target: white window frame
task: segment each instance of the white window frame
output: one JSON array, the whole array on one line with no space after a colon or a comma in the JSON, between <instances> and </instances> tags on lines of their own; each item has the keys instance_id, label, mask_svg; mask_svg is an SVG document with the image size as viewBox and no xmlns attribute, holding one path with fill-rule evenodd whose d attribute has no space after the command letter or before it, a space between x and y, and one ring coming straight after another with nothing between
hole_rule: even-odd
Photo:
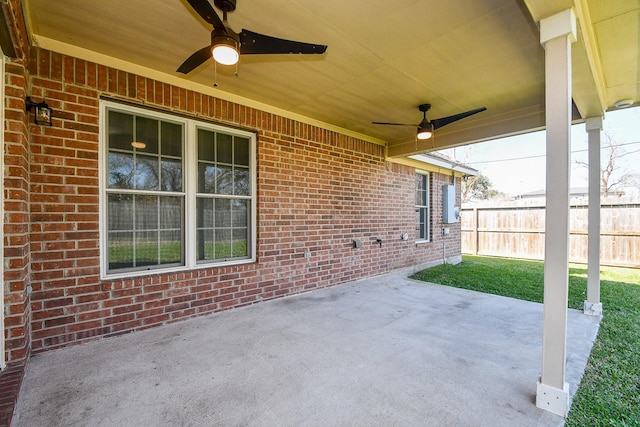
<instances>
[{"instance_id":1,"label":"white window frame","mask_svg":"<svg viewBox=\"0 0 640 427\"><path fill-rule=\"evenodd\" d=\"M431 216L431 177L429 172L423 171L416 171L416 177L421 176L425 181L427 186L426 191L426 205L414 205L416 210L421 209L426 209L427 213L426 228L426 237L421 238L418 233L416 236L416 243L427 243L431 241L431 228L430 224ZM414 200L417 194L417 188L414 188ZM416 230L418 225L416 224Z\"/></svg>"},{"instance_id":2,"label":"white window frame","mask_svg":"<svg viewBox=\"0 0 640 427\"><path fill-rule=\"evenodd\" d=\"M100 100L99 161L99 189L100 259L101 270L100 275L102 279L112 279L162 273L252 263L257 261L257 170L256 133L218 125L191 118L128 105L106 100ZM142 270L108 273L107 220L107 203L108 143L107 110L115 110L183 124L184 132L183 163L184 219L184 265L163 267ZM197 152L197 128L234 135L249 139L250 149L249 169L250 173L250 206L248 230L249 253L247 258L233 259L222 261L196 261L196 204L198 163Z\"/></svg>"}]
</instances>

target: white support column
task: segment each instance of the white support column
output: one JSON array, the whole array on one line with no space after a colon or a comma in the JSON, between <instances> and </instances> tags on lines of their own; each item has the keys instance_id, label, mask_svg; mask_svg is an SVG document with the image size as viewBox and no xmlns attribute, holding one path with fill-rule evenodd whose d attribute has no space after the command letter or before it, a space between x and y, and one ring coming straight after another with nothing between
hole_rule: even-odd
<instances>
[{"instance_id":1,"label":"white support column","mask_svg":"<svg viewBox=\"0 0 640 427\"><path fill-rule=\"evenodd\" d=\"M567 414L569 406L569 387L565 380L569 258L569 196L571 124L572 107L571 84L571 44L575 41L576 31L576 22L574 12L569 9L540 21L541 42L545 49L546 154L546 196L543 335L542 374L537 385L536 406L562 416Z\"/></svg>"},{"instance_id":2,"label":"white support column","mask_svg":"<svg viewBox=\"0 0 640 427\"><path fill-rule=\"evenodd\" d=\"M587 298L584 304L584 314L598 316L602 315L603 309L600 299L600 215L601 207L600 174L600 150L602 123L602 117L595 117L586 119L586 130L588 134L589 160L589 186L588 209L588 267L587 290Z\"/></svg>"}]
</instances>

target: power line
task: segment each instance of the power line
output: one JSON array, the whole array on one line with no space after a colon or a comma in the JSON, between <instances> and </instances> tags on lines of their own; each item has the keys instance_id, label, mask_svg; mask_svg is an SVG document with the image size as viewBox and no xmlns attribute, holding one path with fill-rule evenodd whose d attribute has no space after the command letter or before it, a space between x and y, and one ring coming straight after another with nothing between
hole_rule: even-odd
<instances>
[{"instance_id":1,"label":"power line","mask_svg":"<svg viewBox=\"0 0 640 427\"><path fill-rule=\"evenodd\" d=\"M546 157L546 153L545 155L539 155L522 157L494 160L482 161L470 162L466 162L466 164L471 165L494 163L512 161L521 160L525 160L537 158L542 158Z\"/></svg>"},{"instance_id":2,"label":"power line","mask_svg":"<svg viewBox=\"0 0 640 427\"><path fill-rule=\"evenodd\" d=\"M482 161L469 162L465 162L466 164L471 165L505 162L509 161L526 160L538 158L542 158L546 157L546 153L542 155L536 155L521 157L502 159ZM619 147L640 144L640 141L629 142L629 143L617 144L614 146ZM581 150L577 150L570 152L573 154L577 153L588 152L588 149L583 149ZM640 151L640 149L629 152L623 154L632 154ZM610 147L602 147L601 151L606 149Z\"/></svg>"}]
</instances>

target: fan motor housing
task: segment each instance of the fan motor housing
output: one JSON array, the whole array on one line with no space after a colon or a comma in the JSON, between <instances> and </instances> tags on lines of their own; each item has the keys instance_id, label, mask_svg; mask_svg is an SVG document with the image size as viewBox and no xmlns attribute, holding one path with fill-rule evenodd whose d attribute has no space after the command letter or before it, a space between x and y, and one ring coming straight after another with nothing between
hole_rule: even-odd
<instances>
[{"instance_id":1,"label":"fan motor housing","mask_svg":"<svg viewBox=\"0 0 640 427\"><path fill-rule=\"evenodd\" d=\"M223 11L228 12L234 11L236 8L236 0L214 0L214 3L216 7Z\"/></svg>"}]
</instances>

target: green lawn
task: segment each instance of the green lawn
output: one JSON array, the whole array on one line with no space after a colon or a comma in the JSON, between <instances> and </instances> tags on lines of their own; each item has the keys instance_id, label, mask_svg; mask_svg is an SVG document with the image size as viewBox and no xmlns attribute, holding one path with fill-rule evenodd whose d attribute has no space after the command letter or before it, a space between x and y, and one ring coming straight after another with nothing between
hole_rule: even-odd
<instances>
[{"instance_id":1,"label":"green lawn","mask_svg":"<svg viewBox=\"0 0 640 427\"><path fill-rule=\"evenodd\" d=\"M111 242L109 246L109 262L111 265L128 266L134 266L134 248L135 250L135 265L154 265L174 263L179 263L182 258L182 244L179 242L164 242L161 246L156 242L149 242L139 243L135 246L130 242ZM244 239L224 242L207 242L201 247L197 247L198 260L210 260L248 256L247 243Z\"/></svg>"},{"instance_id":2,"label":"green lawn","mask_svg":"<svg viewBox=\"0 0 640 427\"><path fill-rule=\"evenodd\" d=\"M580 386L575 396L566 426L640 426L640 270L624 268L614 268L602 267L601 272L601 299L604 309L604 316ZM457 265L442 265L414 274L414 279L542 303L543 295L543 262L471 256L463 256L463 262ZM571 265L570 270L568 307L582 310L586 294L587 266Z\"/></svg>"}]
</instances>

